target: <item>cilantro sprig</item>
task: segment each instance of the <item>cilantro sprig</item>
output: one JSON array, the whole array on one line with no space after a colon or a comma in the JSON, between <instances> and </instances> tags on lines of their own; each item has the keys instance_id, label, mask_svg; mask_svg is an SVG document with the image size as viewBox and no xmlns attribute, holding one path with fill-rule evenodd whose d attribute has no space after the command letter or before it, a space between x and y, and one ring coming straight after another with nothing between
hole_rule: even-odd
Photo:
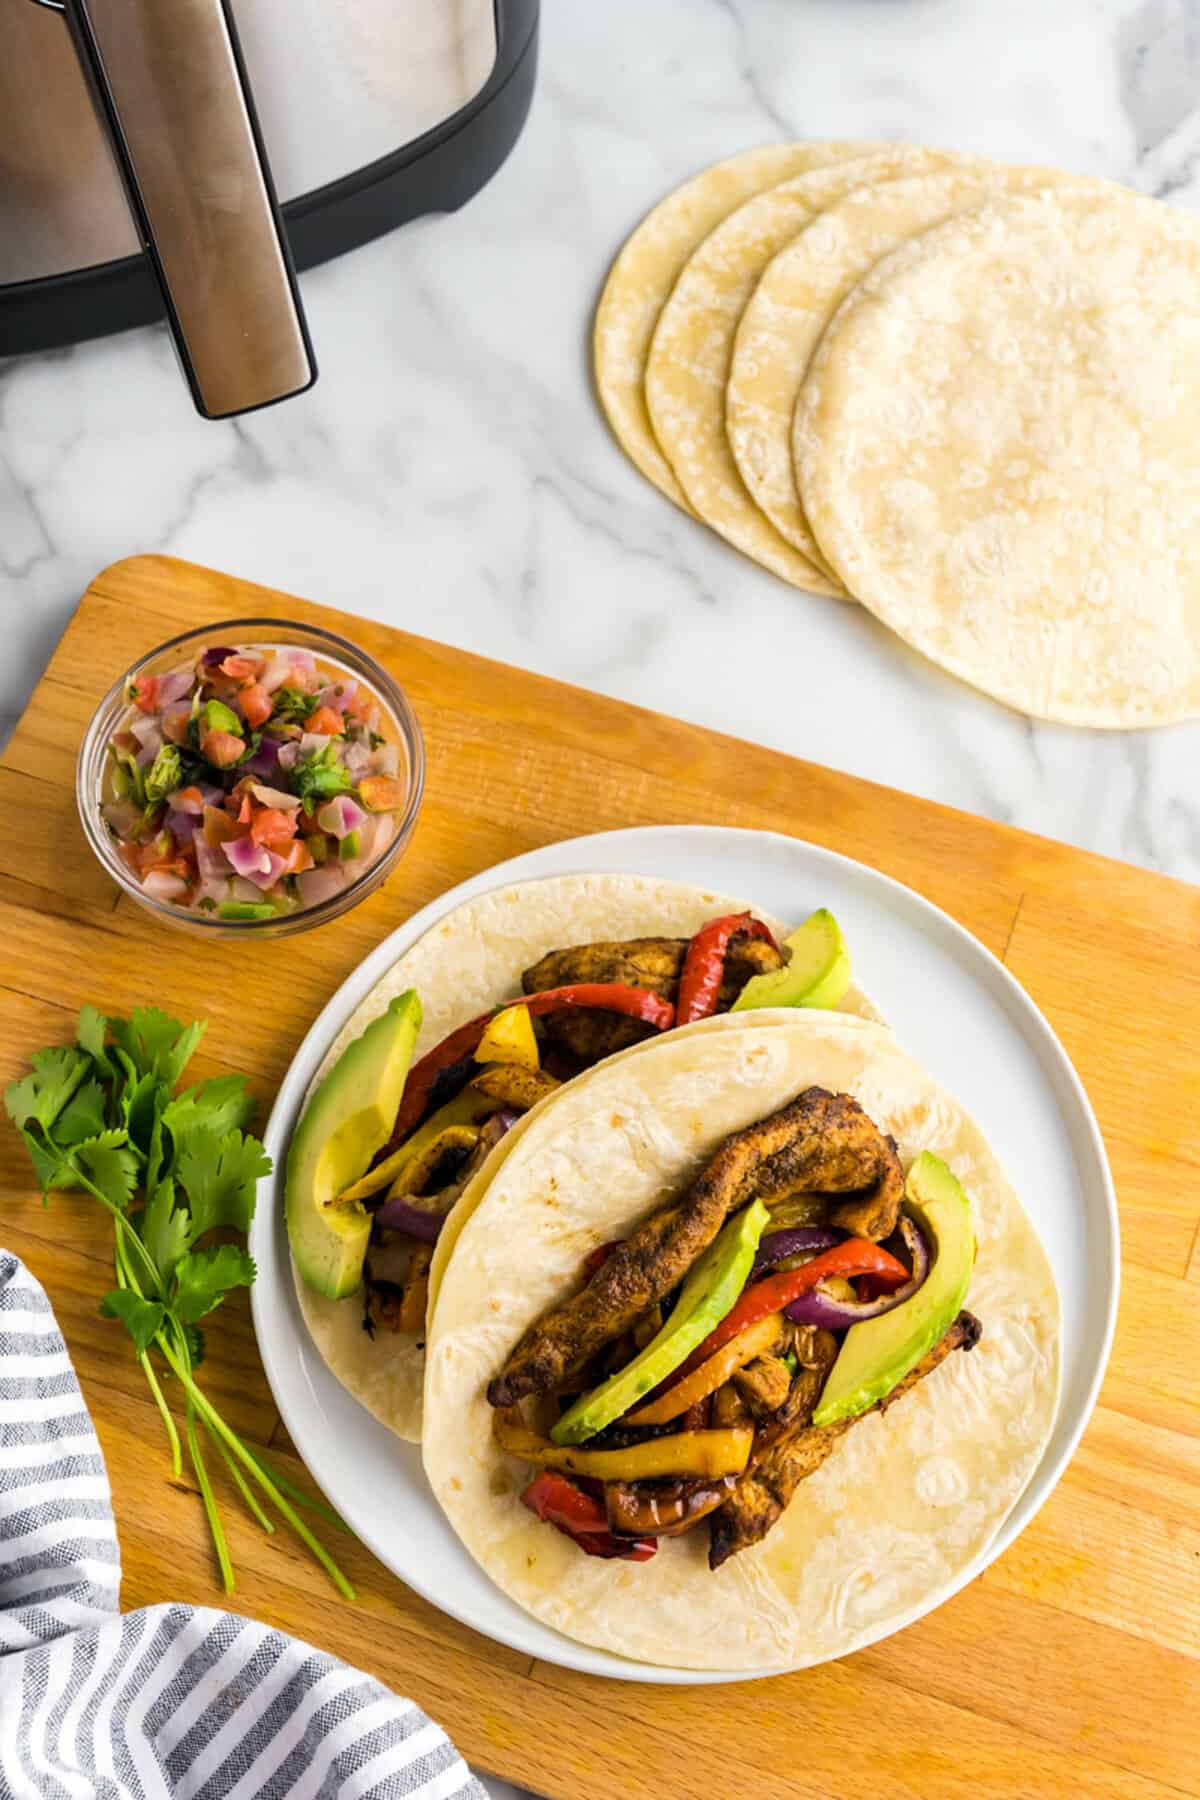
<instances>
[{"instance_id":1,"label":"cilantro sprig","mask_svg":"<svg viewBox=\"0 0 1200 1800\"><path fill-rule=\"evenodd\" d=\"M6 1087L5 1107L25 1143L44 1197L53 1189L86 1189L113 1218L115 1288L102 1299L99 1311L125 1328L166 1428L175 1479L182 1474L182 1446L162 1382L174 1379L182 1396L185 1438L226 1592L234 1591L233 1569L202 1446L202 1434L224 1462L247 1508L268 1533L276 1528L265 1506L281 1514L348 1599L354 1590L296 1508L306 1507L337 1526L342 1523L332 1510L303 1493L232 1430L194 1379L206 1350L202 1326L230 1291L254 1282L255 1262L228 1233L247 1234L253 1215L257 1183L272 1167L261 1143L247 1131L256 1109L243 1076L229 1074L176 1091L207 1024L181 1025L156 1007L134 1009L128 1019L109 1018L87 1005L80 1013L76 1046L43 1048L32 1056L30 1073Z\"/></svg>"}]
</instances>

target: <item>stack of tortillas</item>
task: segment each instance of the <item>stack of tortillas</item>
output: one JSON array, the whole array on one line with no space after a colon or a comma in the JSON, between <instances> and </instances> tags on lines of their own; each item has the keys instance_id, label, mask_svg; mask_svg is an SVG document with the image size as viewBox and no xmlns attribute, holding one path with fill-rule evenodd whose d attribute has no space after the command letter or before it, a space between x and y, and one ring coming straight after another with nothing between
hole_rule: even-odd
<instances>
[{"instance_id":1,"label":"stack of tortillas","mask_svg":"<svg viewBox=\"0 0 1200 1800\"><path fill-rule=\"evenodd\" d=\"M1111 183L893 144L812 142L755 149L708 169L664 200L639 226L617 257L596 314L595 363L599 394L620 444L655 485L755 560L801 589L858 600L924 656L1003 702L1038 717L1103 728L1161 724L1200 712L1200 222Z\"/></svg>"}]
</instances>

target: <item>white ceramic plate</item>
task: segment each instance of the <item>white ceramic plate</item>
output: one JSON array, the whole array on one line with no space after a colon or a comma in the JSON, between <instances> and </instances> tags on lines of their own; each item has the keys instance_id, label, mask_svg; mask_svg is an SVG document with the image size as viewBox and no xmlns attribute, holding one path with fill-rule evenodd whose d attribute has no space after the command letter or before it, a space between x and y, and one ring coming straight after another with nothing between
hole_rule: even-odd
<instances>
[{"instance_id":1,"label":"white ceramic plate","mask_svg":"<svg viewBox=\"0 0 1200 1800\"><path fill-rule=\"evenodd\" d=\"M682 826L628 830L569 840L515 859L467 881L413 917L370 955L330 1001L304 1040L281 1087L265 1135L277 1174L261 1190L249 1246L259 1267L251 1298L258 1341L272 1389L290 1436L331 1502L380 1560L421 1595L478 1631L535 1658L592 1673L658 1683L704 1683L744 1677L645 1665L576 1643L535 1621L492 1585L459 1543L426 1487L418 1449L387 1432L340 1386L311 1345L295 1297L284 1223L282 1173L287 1145L306 1090L325 1051L350 1014L395 960L446 912L489 888L552 875L605 871L649 875L737 894L764 911L797 923L820 905L830 907L843 927L861 983L880 1006L900 1041L975 1115L1039 1230L1060 1286L1063 1309L1063 1390L1053 1435L1031 1481L994 1540L949 1592L978 1575L1026 1526L1056 1484L1090 1415L1108 1356L1118 1303L1119 1247L1115 1197L1099 1129L1078 1077L1046 1020L1003 965L950 917L895 881L844 857L774 833Z\"/></svg>"}]
</instances>

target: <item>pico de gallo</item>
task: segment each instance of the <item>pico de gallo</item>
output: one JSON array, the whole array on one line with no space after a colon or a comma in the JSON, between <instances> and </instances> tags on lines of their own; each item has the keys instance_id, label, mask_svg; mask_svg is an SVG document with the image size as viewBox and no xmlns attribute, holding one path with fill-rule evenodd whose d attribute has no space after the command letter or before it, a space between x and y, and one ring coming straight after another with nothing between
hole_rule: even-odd
<instances>
[{"instance_id":1,"label":"pico de gallo","mask_svg":"<svg viewBox=\"0 0 1200 1800\"><path fill-rule=\"evenodd\" d=\"M213 646L203 649L194 662L165 674L137 676L128 685L129 710L109 744L101 812L123 863L150 898L230 921L265 920L319 904L341 892L380 858L394 838L406 800L398 744L385 736L386 718L377 698L364 683L322 668L311 651L287 646Z\"/></svg>"}]
</instances>

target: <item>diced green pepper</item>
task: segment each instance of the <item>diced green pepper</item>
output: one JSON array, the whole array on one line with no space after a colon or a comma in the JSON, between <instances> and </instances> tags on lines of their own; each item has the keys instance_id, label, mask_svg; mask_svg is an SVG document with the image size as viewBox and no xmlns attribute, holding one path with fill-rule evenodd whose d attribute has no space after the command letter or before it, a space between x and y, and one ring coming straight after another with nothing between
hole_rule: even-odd
<instances>
[{"instance_id":1,"label":"diced green pepper","mask_svg":"<svg viewBox=\"0 0 1200 1800\"><path fill-rule=\"evenodd\" d=\"M227 901L221 903L217 909L219 917L230 920L260 920L275 917L275 909L269 902L255 903L243 901Z\"/></svg>"},{"instance_id":2,"label":"diced green pepper","mask_svg":"<svg viewBox=\"0 0 1200 1800\"><path fill-rule=\"evenodd\" d=\"M224 731L239 736L244 735L244 724L235 712L219 700L211 699L204 704L201 713L201 734L214 730Z\"/></svg>"},{"instance_id":3,"label":"diced green pepper","mask_svg":"<svg viewBox=\"0 0 1200 1800\"><path fill-rule=\"evenodd\" d=\"M348 833L341 839L339 847L339 860L344 861L349 861L359 856L361 852L361 831L356 828Z\"/></svg>"}]
</instances>

